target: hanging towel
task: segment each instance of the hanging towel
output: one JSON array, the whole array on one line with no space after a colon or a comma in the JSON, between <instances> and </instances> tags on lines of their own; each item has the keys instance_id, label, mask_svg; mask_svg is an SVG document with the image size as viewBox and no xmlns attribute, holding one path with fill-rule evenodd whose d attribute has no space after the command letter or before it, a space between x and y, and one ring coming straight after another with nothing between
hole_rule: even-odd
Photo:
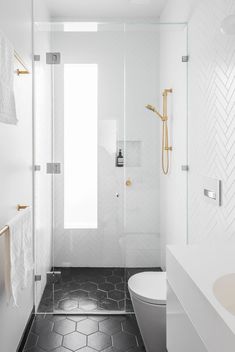
<instances>
[{"instance_id":1,"label":"hanging towel","mask_svg":"<svg viewBox=\"0 0 235 352\"><path fill-rule=\"evenodd\" d=\"M14 77L14 51L13 47L6 37L0 31L0 122L11 124L17 124L18 121L16 115L15 101L13 85Z\"/></svg>"},{"instance_id":2,"label":"hanging towel","mask_svg":"<svg viewBox=\"0 0 235 352\"><path fill-rule=\"evenodd\" d=\"M9 262L6 266L6 274L5 278L6 290L8 297L8 301L14 306L18 306L18 301L20 292L27 286L30 277L29 273L33 268L33 251L31 210L32 209L28 208L22 211L16 216L8 223L9 231L5 239L5 247L8 252Z\"/></svg>"}]
</instances>

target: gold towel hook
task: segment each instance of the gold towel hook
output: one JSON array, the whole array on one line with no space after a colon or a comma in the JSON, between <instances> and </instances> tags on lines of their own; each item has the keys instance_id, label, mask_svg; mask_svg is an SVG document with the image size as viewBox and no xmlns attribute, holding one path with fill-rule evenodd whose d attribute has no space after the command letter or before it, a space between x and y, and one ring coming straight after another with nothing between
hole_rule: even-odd
<instances>
[{"instance_id":1,"label":"gold towel hook","mask_svg":"<svg viewBox=\"0 0 235 352\"><path fill-rule=\"evenodd\" d=\"M19 211L25 209L29 207L28 205L24 205L18 204L17 207L17 211Z\"/></svg>"}]
</instances>

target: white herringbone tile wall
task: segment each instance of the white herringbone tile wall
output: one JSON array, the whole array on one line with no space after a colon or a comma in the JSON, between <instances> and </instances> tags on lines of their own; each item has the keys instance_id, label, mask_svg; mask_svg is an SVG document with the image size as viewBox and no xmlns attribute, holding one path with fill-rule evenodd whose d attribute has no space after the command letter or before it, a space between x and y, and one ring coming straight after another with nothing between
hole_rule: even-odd
<instances>
[{"instance_id":1,"label":"white herringbone tile wall","mask_svg":"<svg viewBox=\"0 0 235 352\"><path fill-rule=\"evenodd\" d=\"M235 13L235 0L204 0L197 2L189 22L189 53L190 57L189 68L189 158L190 171L188 181L188 233L189 243L196 243L235 240L235 36L223 35L220 30L221 21L228 15ZM205 177L220 179L222 183L222 206L220 207L207 203L203 196Z\"/></svg>"}]
</instances>

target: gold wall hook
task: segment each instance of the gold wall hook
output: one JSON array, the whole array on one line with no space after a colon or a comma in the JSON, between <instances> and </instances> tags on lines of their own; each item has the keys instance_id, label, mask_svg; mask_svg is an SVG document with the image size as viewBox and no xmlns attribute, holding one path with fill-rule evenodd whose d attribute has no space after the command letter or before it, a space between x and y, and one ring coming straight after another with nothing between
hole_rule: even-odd
<instances>
[{"instance_id":1,"label":"gold wall hook","mask_svg":"<svg viewBox=\"0 0 235 352\"><path fill-rule=\"evenodd\" d=\"M127 179L126 182L126 186L128 187L132 186L132 181L129 179Z\"/></svg>"}]
</instances>

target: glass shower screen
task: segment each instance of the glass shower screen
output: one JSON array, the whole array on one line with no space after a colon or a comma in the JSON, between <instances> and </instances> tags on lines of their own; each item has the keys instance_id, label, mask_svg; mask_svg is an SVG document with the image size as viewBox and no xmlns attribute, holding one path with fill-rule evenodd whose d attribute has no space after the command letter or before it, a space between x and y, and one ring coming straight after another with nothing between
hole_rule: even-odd
<instances>
[{"instance_id":1,"label":"glass shower screen","mask_svg":"<svg viewBox=\"0 0 235 352\"><path fill-rule=\"evenodd\" d=\"M175 96L181 88L182 106L186 105L186 66L182 66L181 56L186 53L186 38L185 27L176 25L104 23L48 22L48 18L41 18L40 3L35 8L34 39L34 68L35 80L34 89L35 105L34 109L35 129L35 203L35 244L36 264L35 273L39 275L35 285L35 302L38 313L71 314L97 314L134 312L126 282L131 275L148 270L155 271L164 266L164 254L161 234L170 231L168 222L160 222L167 205L163 193L167 183L176 181L182 192L172 204L173 208L179 199L186 204L186 174L179 175L176 156L182 151L182 163L186 163L186 123L184 127L185 140L175 145L178 137L174 131L173 120L176 125L187 119L186 110L175 110L172 99L169 103L169 128L173 149L171 161L171 171L167 179L161 172L160 164L161 136L161 121L144 108L146 104L155 104L161 109L161 91L165 88L173 88ZM168 74L163 77L161 70L162 65L168 64L160 49L168 51L167 43L161 44L161 39L174 35L181 45L175 52L174 68L168 65ZM179 69L180 83L171 81L170 70ZM48 59L50 55L60 59L56 62ZM181 121L177 120L181 113Z\"/></svg>"}]
</instances>

